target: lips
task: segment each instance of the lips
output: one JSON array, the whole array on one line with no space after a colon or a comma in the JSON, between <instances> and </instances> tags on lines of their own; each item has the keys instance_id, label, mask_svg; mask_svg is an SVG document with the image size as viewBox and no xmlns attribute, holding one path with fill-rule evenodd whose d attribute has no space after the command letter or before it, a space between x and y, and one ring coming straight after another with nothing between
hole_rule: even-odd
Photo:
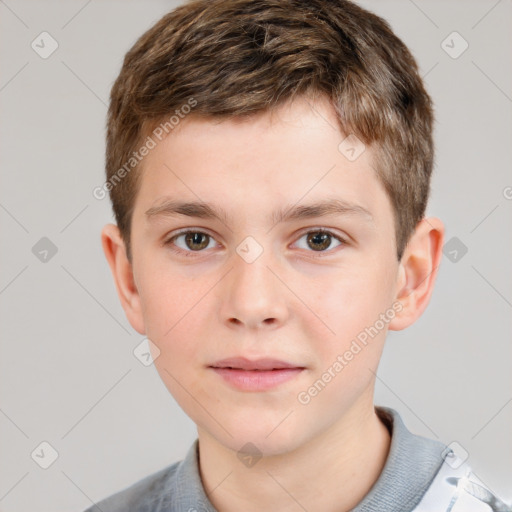
<instances>
[{"instance_id":1,"label":"lips","mask_svg":"<svg viewBox=\"0 0 512 512\"><path fill-rule=\"evenodd\" d=\"M277 359L263 358L252 360L242 357L235 357L218 361L209 367L228 384L234 390L246 392L269 392L286 384L291 382L305 371L305 367Z\"/></svg>"},{"instance_id":2,"label":"lips","mask_svg":"<svg viewBox=\"0 0 512 512\"><path fill-rule=\"evenodd\" d=\"M303 369L305 367L280 360L268 358L263 358L252 360L242 357L234 357L220 360L210 366L214 368L235 369L250 371L264 371L288 369L295 368L299 368Z\"/></svg>"}]
</instances>

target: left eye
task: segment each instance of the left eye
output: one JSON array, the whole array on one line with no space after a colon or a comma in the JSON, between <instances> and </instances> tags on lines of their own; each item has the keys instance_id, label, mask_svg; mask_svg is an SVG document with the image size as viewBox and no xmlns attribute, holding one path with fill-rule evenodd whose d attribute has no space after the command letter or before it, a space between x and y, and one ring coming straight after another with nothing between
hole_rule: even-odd
<instances>
[{"instance_id":1,"label":"left eye","mask_svg":"<svg viewBox=\"0 0 512 512\"><path fill-rule=\"evenodd\" d=\"M300 240L306 239L306 247L303 246L299 248L307 249L311 249L316 252L325 252L325 250L331 247L333 240L338 242L338 246L345 242L341 237L339 237L328 231L322 230L316 230L314 231L310 231L301 236Z\"/></svg>"}]
</instances>

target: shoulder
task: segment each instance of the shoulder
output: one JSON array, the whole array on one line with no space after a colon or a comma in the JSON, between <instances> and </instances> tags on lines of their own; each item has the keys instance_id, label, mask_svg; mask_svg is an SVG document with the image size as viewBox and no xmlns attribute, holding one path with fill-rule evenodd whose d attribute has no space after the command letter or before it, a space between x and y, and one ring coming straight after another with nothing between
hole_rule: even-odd
<instances>
[{"instance_id":1,"label":"shoulder","mask_svg":"<svg viewBox=\"0 0 512 512\"><path fill-rule=\"evenodd\" d=\"M83 512L119 512L123 511L138 512L149 512L155 509L155 505L167 488L171 487L175 478L177 469L181 462L177 462L144 478L124 489L95 504Z\"/></svg>"},{"instance_id":2,"label":"shoulder","mask_svg":"<svg viewBox=\"0 0 512 512\"><path fill-rule=\"evenodd\" d=\"M450 446L435 440L416 435L408 431L397 412L391 408L377 407L377 411L380 418L392 433L390 451L384 468L380 477L362 504L371 504L374 508L361 506L357 510L383 510L381 505L384 500L391 500L395 505L399 499L402 506L401 510L409 510L415 512L512 512L512 507L501 500L483 483L477 478L468 464L457 456Z\"/></svg>"},{"instance_id":3,"label":"shoulder","mask_svg":"<svg viewBox=\"0 0 512 512\"><path fill-rule=\"evenodd\" d=\"M198 438L190 446L184 459L148 476L129 487L103 500L86 510L85 512L140 512L189 511L196 510L215 512L215 508L209 500L203 487L199 467Z\"/></svg>"},{"instance_id":4,"label":"shoulder","mask_svg":"<svg viewBox=\"0 0 512 512\"><path fill-rule=\"evenodd\" d=\"M472 471L470 466L455 455L451 449L447 448L443 454L444 462L434 478L418 506L412 512L512 512L512 506L505 503L492 492Z\"/></svg>"}]
</instances>

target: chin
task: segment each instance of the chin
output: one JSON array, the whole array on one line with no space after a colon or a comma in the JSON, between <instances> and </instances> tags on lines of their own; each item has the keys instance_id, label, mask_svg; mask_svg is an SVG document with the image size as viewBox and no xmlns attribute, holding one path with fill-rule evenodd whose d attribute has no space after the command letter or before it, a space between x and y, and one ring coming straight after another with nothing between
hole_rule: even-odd
<instances>
[{"instance_id":1,"label":"chin","mask_svg":"<svg viewBox=\"0 0 512 512\"><path fill-rule=\"evenodd\" d=\"M216 424L209 423L208 427L208 431L219 443L235 452L240 456L244 454L253 452L258 455L267 457L272 456L276 456L288 453L298 448L301 444L307 440L306 433L297 431L294 424L287 419L280 425L278 420L270 426L268 421L262 422L260 416L260 420L254 419L253 422L245 424L240 423L240 419L235 418L231 421L223 421L222 424L232 435L232 437L223 429Z\"/></svg>"}]
</instances>

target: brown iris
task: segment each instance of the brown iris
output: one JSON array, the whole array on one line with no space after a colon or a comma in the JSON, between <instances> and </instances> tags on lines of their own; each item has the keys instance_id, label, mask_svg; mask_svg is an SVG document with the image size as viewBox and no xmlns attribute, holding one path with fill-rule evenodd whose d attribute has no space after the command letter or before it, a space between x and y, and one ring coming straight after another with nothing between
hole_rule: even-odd
<instances>
[{"instance_id":1,"label":"brown iris","mask_svg":"<svg viewBox=\"0 0 512 512\"><path fill-rule=\"evenodd\" d=\"M312 232L308 234L307 241L310 246L313 250L318 251L326 249L330 246L331 242L331 236L329 233L319 232Z\"/></svg>"},{"instance_id":2,"label":"brown iris","mask_svg":"<svg viewBox=\"0 0 512 512\"><path fill-rule=\"evenodd\" d=\"M190 232L185 235L185 240L188 247L193 250L200 250L207 247L209 240L209 236L206 234L198 232Z\"/></svg>"}]
</instances>

